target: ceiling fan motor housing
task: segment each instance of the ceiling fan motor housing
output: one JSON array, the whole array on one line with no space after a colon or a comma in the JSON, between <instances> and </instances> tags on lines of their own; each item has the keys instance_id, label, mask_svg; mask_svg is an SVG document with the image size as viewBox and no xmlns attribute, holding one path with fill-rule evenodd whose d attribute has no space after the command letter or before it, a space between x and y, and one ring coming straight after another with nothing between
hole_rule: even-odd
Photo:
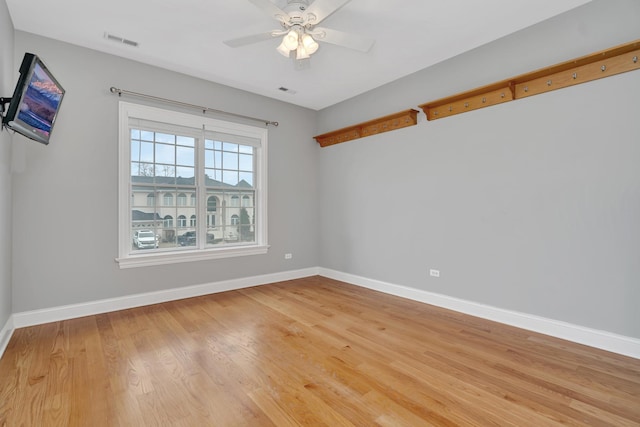
<instances>
[{"instance_id":1,"label":"ceiling fan motor housing","mask_svg":"<svg viewBox=\"0 0 640 427\"><path fill-rule=\"evenodd\" d=\"M287 6L283 9L288 15L279 17L283 24L288 27L299 25L305 27L312 27L318 18L313 13L305 13L308 6L308 3L298 0L293 0L288 2Z\"/></svg>"}]
</instances>

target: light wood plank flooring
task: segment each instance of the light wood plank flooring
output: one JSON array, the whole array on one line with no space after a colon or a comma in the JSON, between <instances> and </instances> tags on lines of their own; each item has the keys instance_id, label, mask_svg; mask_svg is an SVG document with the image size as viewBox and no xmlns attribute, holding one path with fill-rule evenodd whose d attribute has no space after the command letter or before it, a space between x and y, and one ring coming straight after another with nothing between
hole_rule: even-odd
<instances>
[{"instance_id":1,"label":"light wood plank flooring","mask_svg":"<svg viewBox=\"0 0 640 427\"><path fill-rule=\"evenodd\" d=\"M536 426L559 425L640 426L640 361L376 292L321 277L296 280L20 329L15 332L0 363L0 426L242 426Z\"/></svg>"}]
</instances>

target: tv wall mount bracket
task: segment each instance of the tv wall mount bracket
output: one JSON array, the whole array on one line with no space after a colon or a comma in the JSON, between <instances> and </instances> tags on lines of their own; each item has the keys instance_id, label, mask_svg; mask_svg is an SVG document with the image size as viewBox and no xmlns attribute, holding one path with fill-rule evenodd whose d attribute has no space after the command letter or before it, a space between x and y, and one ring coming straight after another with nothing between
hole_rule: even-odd
<instances>
[{"instance_id":1,"label":"tv wall mount bracket","mask_svg":"<svg viewBox=\"0 0 640 427\"><path fill-rule=\"evenodd\" d=\"M13 98L10 98L0 97L0 116L1 114L3 118L4 117L5 107L5 105L10 103L12 99Z\"/></svg>"},{"instance_id":2,"label":"tv wall mount bracket","mask_svg":"<svg viewBox=\"0 0 640 427\"><path fill-rule=\"evenodd\" d=\"M10 103L12 99L13 98L0 97L0 130L4 130L6 126L5 121L4 123L5 115L5 105Z\"/></svg>"}]
</instances>

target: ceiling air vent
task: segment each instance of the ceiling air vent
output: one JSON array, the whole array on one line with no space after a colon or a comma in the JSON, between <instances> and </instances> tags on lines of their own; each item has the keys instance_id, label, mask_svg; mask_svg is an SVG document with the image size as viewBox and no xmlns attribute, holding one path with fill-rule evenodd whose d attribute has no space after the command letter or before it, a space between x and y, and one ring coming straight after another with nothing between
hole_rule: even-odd
<instances>
[{"instance_id":1,"label":"ceiling air vent","mask_svg":"<svg viewBox=\"0 0 640 427\"><path fill-rule=\"evenodd\" d=\"M135 41L123 38L106 32L104 34L105 39L116 42L120 43L134 47L138 47L139 43Z\"/></svg>"},{"instance_id":2,"label":"ceiling air vent","mask_svg":"<svg viewBox=\"0 0 640 427\"><path fill-rule=\"evenodd\" d=\"M284 87L279 87L278 90L289 94L294 95L298 92L297 91Z\"/></svg>"}]
</instances>

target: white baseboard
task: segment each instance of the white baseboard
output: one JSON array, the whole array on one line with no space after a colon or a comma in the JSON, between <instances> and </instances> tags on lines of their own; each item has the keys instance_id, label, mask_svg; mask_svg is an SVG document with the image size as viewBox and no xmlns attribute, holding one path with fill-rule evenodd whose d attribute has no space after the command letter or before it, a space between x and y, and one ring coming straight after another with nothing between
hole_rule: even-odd
<instances>
[{"instance_id":1,"label":"white baseboard","mask_svg":"<svg viewBox=\"0 0 640 427\"><path fill-rule=\"evenodd\" d=\"M18 313L14 313L0 332L0 356L1 358L15 328L25 327L147 305L227 291L317 275L323 276L355 285L456 311L597 348L640 359L640 340L608 332L541 317L498 308L474 302L380 281L319 267L263 275L172 289L84 303Z\"/></svg>"},{"instance_id":2,"label":"white baseboard","mask_svg":"<svg viewBox=\"0 0 640 427\"><path fill-rule=\"evenodd\" d=\"M3 355L9 342L14 330L13 315L11 315L8 319L4 326L0 331L0 359Z\"/></svg>"},{"instance_id":3,"label":"white baseboard","mask_svg":"<svg viewBox=\"0 0 640 427\"><path fill-rule=\"evenodd\" d=\"M13 328L19 328L69 319L160 303L221 292L312 276L318 275L318 268L303 269L230 280L171 289L83 303L17 313L13 313Z\"/></svg>"},{"instance_id":4,"label":"white baseboard","mask_svg":"<svg viewBox=\"0 0 640 427\"><path fill-rule=\"evenodd\" d=\"M374 290L456 311L505 324L540 333L635 358L640 360L640 340L638 339L537 316L498 308L491 306L412 288L370 279L325 268L319 268L319 274L326 277Z\"/></svg>"}]
</instances>

